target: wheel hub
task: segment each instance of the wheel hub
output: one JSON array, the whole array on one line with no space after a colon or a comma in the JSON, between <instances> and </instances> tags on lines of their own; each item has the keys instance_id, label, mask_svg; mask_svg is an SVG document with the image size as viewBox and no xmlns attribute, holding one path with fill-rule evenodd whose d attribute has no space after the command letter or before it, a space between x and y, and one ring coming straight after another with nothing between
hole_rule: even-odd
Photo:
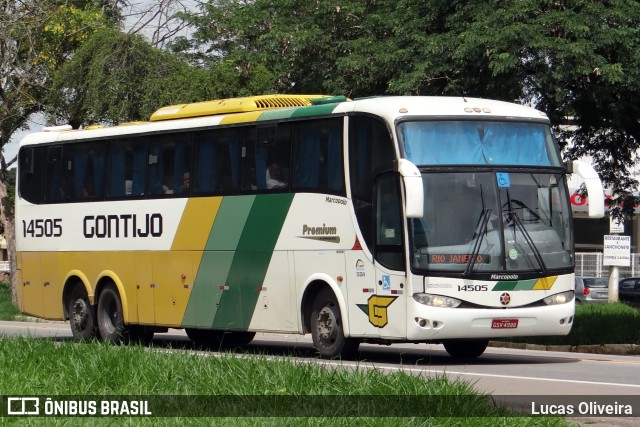
<instances>
[{"instance_id":1,"label":"wheel hub","mask_svg":"<svg viewBox=\"0 0 640 427\"><path fill-rule=\"evenodd\" d=\"M89 318L89 308L87 303L84 299L80 298L75 301L73 308L73 312L71 317L74 324L78 330L83 330L86 328Z\"/></svg>"},{"instance_id":2,"label":"wheel hub","mask_svg":"<svg viewBox=\"0 0 640 427\"><path fill-rule=\"evenodd\" d=\"M321 339L328 341L334 341L336 338L338 333L337 324L337 320L332 310L328 307L324 307L318 314L317 325L318 332Z\"/></svg>"}]
</instances>

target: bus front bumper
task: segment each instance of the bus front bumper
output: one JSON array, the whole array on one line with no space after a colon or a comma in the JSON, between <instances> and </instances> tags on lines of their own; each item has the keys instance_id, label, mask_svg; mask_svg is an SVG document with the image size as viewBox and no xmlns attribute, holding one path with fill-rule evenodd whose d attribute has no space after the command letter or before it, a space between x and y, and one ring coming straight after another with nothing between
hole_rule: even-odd
<instances>
[{"instance_id":1,"label":"bus front bumper","mask_svg":"<svg viewBox=\"0 0 640 427\"><path fill-rule=\"evenodd\" d=\"M414 302L410 303L409 313L414 313L408 317L407 332L407 339L411 341L423 341L451 339L477 339L524 336L565 335L569 333L573 322L575 310L574 301L569 303L546 306L504 309L494 308L477 309L459 308L439 308L427 306Z\"/></svg>"}]
</instances>

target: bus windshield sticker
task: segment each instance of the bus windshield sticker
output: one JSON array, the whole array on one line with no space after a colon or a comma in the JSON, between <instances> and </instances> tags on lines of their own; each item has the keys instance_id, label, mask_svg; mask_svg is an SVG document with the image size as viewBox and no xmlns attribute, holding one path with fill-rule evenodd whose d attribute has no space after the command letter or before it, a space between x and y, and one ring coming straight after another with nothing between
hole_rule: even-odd
<instances>
[{"instance_id":1,"label":"bus windshield sticker","mask_svg":"<svg viewBox=\"0 0 640 427\"><path fill-rule=\"evenodd\" d=\"M498 187L503 188L509 188L510 186L510 182L509 173L503 172L496 172L496 176L498 183Z\"/></svg>"}]
</instances>

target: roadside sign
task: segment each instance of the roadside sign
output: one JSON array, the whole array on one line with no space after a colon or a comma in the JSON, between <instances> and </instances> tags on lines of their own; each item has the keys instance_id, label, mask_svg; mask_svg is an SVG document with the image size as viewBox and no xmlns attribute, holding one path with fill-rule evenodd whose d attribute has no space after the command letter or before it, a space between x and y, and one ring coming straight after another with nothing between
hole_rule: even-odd
<instances>
[{"instance_id":1,"label":"roadside sign","mask_svg":"<svg viewBox=\"0 0 640 427\"><path fill-rule=\"evenodd\" d=\"M603 265L608 266L630 266L631 254L630 256L631 248L631 237L622 235L605 235L604 238Z\"/></svg>"}]
</instances>

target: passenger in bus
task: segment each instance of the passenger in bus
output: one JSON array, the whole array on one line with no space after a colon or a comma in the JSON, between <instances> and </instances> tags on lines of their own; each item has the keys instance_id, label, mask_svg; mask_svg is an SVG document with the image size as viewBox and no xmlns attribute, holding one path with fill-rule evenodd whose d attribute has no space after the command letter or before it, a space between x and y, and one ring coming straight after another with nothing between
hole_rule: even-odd
<instances>
[{"instance_id":1,"label":"passenger in bus","mask_svg":"<svg viewBox=\"0 0 640 427\"><path fill-rule=\"evenodd\" d=\"M287 183L281 180L281 170L279 166L276 162L272 162L268 167L266 171L266 185L267 189L282 189L287 187Z\"/></svg>"},{"instance_id":2,"label":"passenger in bus","mask_svg":"<svg viewBox=\"0 0 640 427\"><path fill-rule=\"evenodd\" d=\"M190 189L190 172L186 172L183 174L182 183L182 192L185 193L189 193Z\"/></svg>"}]
</instances>

